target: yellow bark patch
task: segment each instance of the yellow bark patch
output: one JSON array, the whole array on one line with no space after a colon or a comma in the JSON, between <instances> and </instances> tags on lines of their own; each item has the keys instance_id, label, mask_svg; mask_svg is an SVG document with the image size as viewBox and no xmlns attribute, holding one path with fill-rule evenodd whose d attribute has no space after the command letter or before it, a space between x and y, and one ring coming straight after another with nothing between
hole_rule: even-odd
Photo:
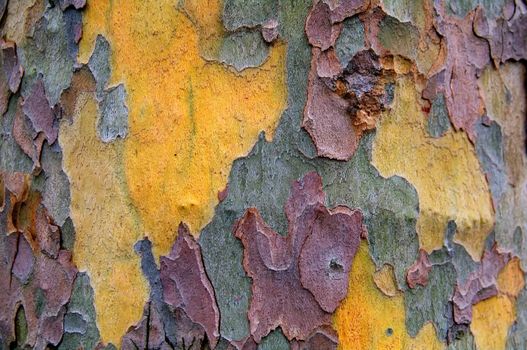
<instances>
[{"instance_id":1,"label":"yellow bark patch","mask_svg":"<svg viewBox=\"0 0 527 350\"><path fill-rule=\"evenodd\" d=\"M399 292L398 289L395 278L394 269L392 265L384 264L381 269L380 269L374 273L373 277L375 284L385 295L390 296L395 296Z\"/></svg>"},{"instance_id":2,"label":"yellow bark patch","mask_svg":"<svg viewBox=\"0 0 527 350\"><path fill-rule=\"evenodd\" d=\"M470 327L475 339L477 350L505 350L508 330L515 319L515 311L514 306L510 299L506 296L499 295L480 302L474 305L472 321Z\"/></svg>"},{"instance_id":3,"label":"yellow bark patch","mask_svg":"<svg viewBox=\"0 0 527 350\"><path fill-rule=\"evenodd\" d=\"M455 236L455 240L464 246L474 260L479 261L483 252L485 239L493 226L494 214L488 185L482 172L472 144L464 132L448 131L443 137L436 139L429 136L426 130L426 118L419 103L419 92L411 79L404 77L398 80L392 110L384 115L380 123L373 149L373 163L384 177L398 175L405 178L417 189L420 213L417 224L420 246L429 253L442 247L446 224L450 220L456 220L458 231Z\"/></svg>"},{"instance_id":4,"label":"yellow bark patch","mask_svg":"<svg viewBox=\"0 0 527 350\"><path fill-rule=\"evenodd\" d=\"M139 260L133 251L133 244L145 234L152 240L155 256L167 253L174 241L178 222L185 221L196 235L210 220L217 202L217 193L225 187L232 163L235 159L248 153L262 130L271 138L286 101L285 70L285 43L274 43L267 60L261 67L248 69L240 73L222 64L207 61L200 56L205 52L213 56L219 46L215 41L221 39L221 1L189 0L179 3L172 0L90 0L84 13L83 37L80 43L79 60L87 63L93 50L97 34L105 35L111 46L111 84L124 83L128 95L129 133L125 139L106 146L95 137L95 118L84 122L91 131L72 129L61 139L69 158L69 173L73 194L87 193L94 198L83 205L78 197L72 201L77 238L75 260L79 267L90 271L95 292L99 328L103 340L117 343L128 326L140 319L146 287L139 270ZM81 157L80 140L87 137L89 132L90 152L82 153L83 164L74 170L75 157ZM96 110L90 101L89 110L85 114L96 116ZM116 275L118 264L126 274ZM107 211L98 215L99 208Z\"/></svg>"},{"instance_id":5,"label":"yellow bark patch","mask_svg":"<svg viewBox=\"0 0 527 350\"><path fill-rule=\"evenodd\" d=\"M71 182L71 215L76 231L73 260L79 269L89 271L91 283L95 293L95 305L97 312L97 323L103 340L119 344L120 338L130 325L138 321L142 314L142 308L148 296L146 284L141 272L139 260L133 250L133 244L142 237L142 232L134 221L134 217L123 180L121 154L123 146L122 141L106 144L102 143L96 134L97 106L93 96L84 95L77 100L76 111L72 125L67 121L62 122L58 140L63 150L63 167Z\"/></svg>"},{"instance_id":6,"label":"yellow bark patch","mask_svg":"<svg viewBox=\"0 0 527 350\"><path fill-rule=\"evenodd\" d=\"M385 296L376 286L373 279L375 267L368 253L367 243L363 241L354 259L350 276L348 294L336 311L334 317L334 325L339 337L339 349L392 350L444 349L444 345L438 341L433 326L429 324L422 328L416 338L411 338L407 333L405 326L405 313L403 295L399 294L393 297Z\"/></svg>"},{"instance_id":7,"label":"yellow bark patch","mask_svg":"<svg viewBox=\"0 0 527 350\"><path fill-rule=\"evenodd\" d=\"M285 106L286 93L285 82L285 45L277 44L271 50L269 59L260 67L236 73L224 65L207 62L200 55L197 29L185 14L177 9L173 1L113 1L113 11L105 1L91 2L87 10L84 29L86 38L82 57L98 32L105 33L112 46L112 82L124 81L128 94L130 132L125 142L125 172L132 200L139 211L149 237L153 239L156 254L166 252L174 240L175 229L181 220L189 224L192 232L197 233L212 217L218 191L225 187L232 162L249 151L261 131L265 131L267 137L271 137L280 115ZM192 12L210 13L208 2L192 3ZM97 21L105 23L102 29L97 25ZM92 22L92 16L98 17Z\"/></svg>"},{"instance_id":8,"label":"yellow bark patch","mask_svg":"<svg viewBox=\"0 0 527 350\"><path fill-rule=\"evenodd\" d=\"M478 81L478 85L483 99L485 103L486 112L489 117L497 121L502 125L506 125L506 119L508 115L510 104L507 100L507 89L501 76L500 71L489 65L483 71Z\"/></svg>"},{"instance_id":9,"label":"yellow bark patch","mask_svg":"<svg viewBox=\"0 0 527 350\"><path fill-rule=\"evenodd\" d=\"M203 6L203 0L181 0L180 4L181 8L189 18L196 26L199 37L199 42L200 52L203 57L208 60L217 58L219 53L225 31L221 18L218 14L223 8L223 1L207 1L207 5L208 9L204 11Z\"/></svg>"},{"instance_id":10,"label":"yellow bark patch","mask_svg":"<svg viewBox=\"0 0 527 350\"><path fill-rule=\"evenodd\" d=\"M500 293L505 294L512 297L517 297L523 288L525 284L524 273L521 268L521 263L519 258L515 257L509 261L509 262L500 272L498 276L497 282L497 286Z\"/></svg>"},{"instance_id":11,"label":"yellow bark patch","mask_svg":"<svg viewBox=\"0 0 527 350\"><path fill-rule=\"evenodd\" d=\"M441 350L446 349L446 344L442 343L437 339L434 326L430 323L426 323L423 327L419 332L415 338L409 338L404 347L402 348L405 350Z\"/></svg>"}]
</instances>

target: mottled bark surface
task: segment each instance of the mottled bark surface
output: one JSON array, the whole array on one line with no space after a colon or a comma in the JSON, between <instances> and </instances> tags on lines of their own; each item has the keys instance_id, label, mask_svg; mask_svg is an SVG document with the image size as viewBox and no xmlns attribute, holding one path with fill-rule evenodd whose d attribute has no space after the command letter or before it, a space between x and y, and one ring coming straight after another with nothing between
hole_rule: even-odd
<instances>
[{"instance_id":1,"label":"mottled bark surface","mask_svg":"<svg viewBox=\"0 0 527 350\"><path fill-rule=\"evenodd\" d=\"M522 0L282 0L0 0L0 349L410 349L443 349L514 350L527 348L527 120L527 5Z\"/></svg>"}]
</instances>

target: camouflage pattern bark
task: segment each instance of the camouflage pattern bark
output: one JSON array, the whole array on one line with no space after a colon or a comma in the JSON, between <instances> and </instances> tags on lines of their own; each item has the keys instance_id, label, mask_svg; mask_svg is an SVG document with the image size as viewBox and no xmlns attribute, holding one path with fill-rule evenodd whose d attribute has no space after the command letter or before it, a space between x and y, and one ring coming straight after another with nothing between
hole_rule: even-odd
<instances>
[{"instance_id":1,"label":"camouflage pattern bark","mask_svg":"<svg viewBox=\"0 0 527 350\"><path fill-rule=\"evenodd\" d=\"M180 0L0 0L0 349L445 349L514 350L527 348L527 82L527 6L523 0Z\"/></svg>"}]
</instances>

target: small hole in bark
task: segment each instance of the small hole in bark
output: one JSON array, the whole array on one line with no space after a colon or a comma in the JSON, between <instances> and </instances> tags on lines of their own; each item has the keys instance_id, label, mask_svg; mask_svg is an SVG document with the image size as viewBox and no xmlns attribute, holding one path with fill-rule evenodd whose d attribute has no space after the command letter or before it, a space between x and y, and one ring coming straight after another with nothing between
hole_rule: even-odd
<instances>
[{"instance_id":1,"label":"small hole in bark","mask_svg":"<svg viewBox=\"0 0 527 350\"><path fill-rule=\"evenodd\" d=\"M333 271L337 271L339 272L343 271L343 266L338 262L332 259L330 262L330 267Z\"/></svg>"}]
</instances>

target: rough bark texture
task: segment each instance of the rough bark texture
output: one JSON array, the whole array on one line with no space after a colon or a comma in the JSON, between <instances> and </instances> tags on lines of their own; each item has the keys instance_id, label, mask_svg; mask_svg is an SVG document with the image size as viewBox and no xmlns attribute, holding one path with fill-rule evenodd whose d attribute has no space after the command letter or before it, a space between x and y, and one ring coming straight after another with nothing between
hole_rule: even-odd
<instances>
[{"instance_id":1,"label":"rough bark texture","mask_svg":"<svg viewBox=\"0 0 527 350\"><path fill-rule=\"evenodd\" d=\"M527 348L527 120L527 6L523 0L180 0L0 0L0 349L433 349L517 350Z\"/></svg>"}]
</instances>

